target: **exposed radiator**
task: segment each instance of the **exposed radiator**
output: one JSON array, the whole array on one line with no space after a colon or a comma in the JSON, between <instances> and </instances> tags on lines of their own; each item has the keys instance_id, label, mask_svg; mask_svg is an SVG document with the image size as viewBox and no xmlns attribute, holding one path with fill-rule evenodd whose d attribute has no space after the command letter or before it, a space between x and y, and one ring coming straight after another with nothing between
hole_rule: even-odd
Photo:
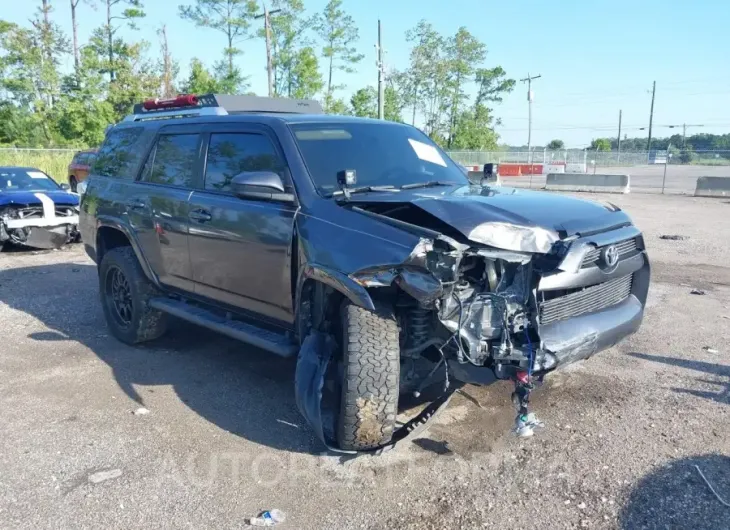
<instances>
[{"instance_id":1,"label":"exposed radiator","mask_svg":"<svg viewBox=\"0 0 730 530\"><path fill-rule=\"evenodd\" d=\"M594 312L620 303L630 295L632 283L632 274L589 287L566 295L541 302L539 306L540 323L544 324L566 319L586 313Z\"/></svg>"}]
</instances>

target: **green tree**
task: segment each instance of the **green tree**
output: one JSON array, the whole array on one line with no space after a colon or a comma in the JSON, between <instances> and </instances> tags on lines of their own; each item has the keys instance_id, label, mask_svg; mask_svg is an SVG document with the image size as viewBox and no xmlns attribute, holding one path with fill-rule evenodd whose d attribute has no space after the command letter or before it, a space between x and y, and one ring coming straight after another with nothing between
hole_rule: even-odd
<instances>
[{"instance_id":1,"label":"green tree","mask_svg":"<svg viewBox=\"0 0 730 530\"><path fill-rule=\"evenodd\" d=\"M505 72L502 67L498 66L490 69L484 68L480 68L476 69L475 78L478 88L475 105L485 104L489 102L501 103L505 94L512 92L517 82L513 79L508 79Z\"/></svg>"},{"instance_id":2,"label":"green tree","mask_svg":"<svg viewBox=\"0 0 730 530\"><path fill-rule=\"evenodd\" d=\"M558 139L553 139L555 140L551 140L547 146L547 149L554 150L559 150L564 149L564 143L562 140Z\"/></svg>"},{"instance_id":3,"label":"green tree","mask_svg":"<svg viewBox=\"0 0 730 530\"><path fill-rule=\"evenodd\" d=\"M406 33L407 41L414 43L410 58L410 66L407 74L409 79L410 93L407 98L413 106L412 122L415 123L416 109L421 110L424 117L426 133L434 140L444 138L444 113L448 108L449 94L449 66L447 58L444 52L446 45L444 38L426 20L421 20L416 27Z\"/></svg>"},{"instance_id":4,"label":"green tree","mask_svg":"<svg viewBox=\"0 0 730 530\"><path fill-rule=\"evenodd\" d=\"M360 89L355 92L350 99L353 115L360 117L374 118L378 118L378 111L377 92L373 87L370 86Z\"/></svg>"},{"instance_id":5,"label":"green tree","mask_svg":"<svg viewBox=\"0 0 730 530\"><path fill-rule=\"evenodd\" d=\"M112 104L105 97L106 84L102 75L95 67L98 63L92 48L82 48L79 64L74 73L65 78L61 96L57 105L57 126L64 138L78 145L89 146L99 145L103 139L107 125L116 121L117 117Z\"/></svg>"},{"instance_id":6,"label":"green tree","mask_svg":"<svg viewBox=\"0 0 730 530\"><path fill-rule=\"evenodd\" d=\"M326 94L325 93L324 108L326 113L336 115L351 115L351 110L345 101L341 99L336 99Z\"/></svg>"},{"instance_id":7,"label":"green tree","mask_svg":"<svg viewBox=\"0 0 730 530\"><path fill-rule=\"evenodd\" d=\"M194 22L197 26L214 29L225 34L227 41L227 46L224 50L224 60L214 67L219 80L226 91L233 93L244 90L246 86L246 79L238 68L234 66L234 58L242 54L242 50L236 47L240 43L250 37L249 33L251 21L259 9L256 0L195 0L195 4L178 6L181 18Z\"/></svg>"},{"instance_id":8,"label":"green tree","mask_svg":"<svg viewBox=\"0 0 730 530\"><path fill-rule=\"evenodd\" d=\"M600 138L592 140L590 148L597 151L611 151L611 140L606 138Z\"/></svg>"},{"instance_id":9,"label":"green tree","mask_svg":"<svg viewBox=\"0 0 730 530\"><path fill-rule=\"evenodd\" d=\"M324 85L319 69L318 59L314 50L312 47L304 47L297 51L294 57L287 75L287 97L291 97L299 99L311 99L315 97L317 93L321 91Z\"/></svg>"},{"instance_id":10,"label":"green tree","mask_svg":"<svg viewBox=\"0 0 730 530\"><path fill-rule=\"evenodd\" d=\"M39 141L46 145L56 145L62 141L54 126L54 108L60 89L61 77L59 69L61 61L69 51L68 42L58 26L50 21L48 5L46 8L39 10L31 21L31 28L24 28L12 23L0 22L0 87L8 102L14 109L7 106L3 111L15 126L21 125L42 133L42 141L36 133L25 133L21 136L36 145Z\"/></svg>"},{"instance_id":11,"label":"green tree","mask_svg":"<svg viewBox=\"0 0 730 530\"><path fill-rule=\"evenodd\" d=\"M473 77L476 67L486 58L486 46L472 35L465 27L461 27L454 36L447 41L446 56L448 67L448 72L450 99L450 111L448 135L448 146L452 147L454 132L460 107L469 98L463 86Z\"/></svg>"},{"instance_id":12,"label":"green tree","mask_svg":"<svg viewBox=\"0 0 730 530\"><path fill-rule=\"evenodd\" d=\"M143 5L142 0L104 0L104 4L106 9L106 23L102 30L106 38L106 50L108 58L108 73L112 82L116 76L115 53L115 35L120 28L122 23L126 23L129 28L136 29L136 20L147 16L143 10ZM116 6L128 6L120 12L115 12Z\"/></svg>"},{"instance_id":13,"label":"green tree","mask_svg":"<svg viewBox=\"0 0 730 530\"><path fill-rule=\"evenodd\" d=\"M489 109L484 105L479 104L473 109L469 109L461 112L456 122L453 137L451 144L451 149L463 150L494 151L498 149L498 141L499 137L493 128L493 118Z\"/></svg>"},{"instance_id":14,"label":"green tree","mask_svg":"<svg viewBox=\"0 0 730 530\"><path fill-rule=\"evenodd\" d=\"M313 21L312 17L305 17L303 0L273 0L272 9L280 9L281 11L270 16L271 30L271 42L274 95L279 96L302 98L311 98L322 89L323 83L316 55L306 34ZM261 38L265 38L265 28L261 28L258 33Z\"/></svg>"},{"instance_id":15,"label":"green tree","mask_svg":"<svg viewBox=\"0 0 730 530\"><path fill-rule=\"evenodd\" d=\"M220 88L218 82L212 74L207 70L202 62L197 58L192 58L190 65L190 72L188 77L182 86L182 92L190 94L197 94L216 93L220 92Z\"/></svg>"},{"instance_id":16,"label":"green tree","mask_svg":"<svg viewBox=\"0 0 730 530\"><path fill-rule=\"evenodd\" d=\"M353 66L362 60L364 56L358 53L354 45L359 38L359 32L357 26L351 16L341 9L342 0L329 0L322 13L315 18L314 27L319 36L324 42L322 53L326 60L328 69L325 101L334 101L333 96L334 90L341 87L334 84L333 75L335 69L349 73L354 71Z\"/></svg>"}]
</instances>

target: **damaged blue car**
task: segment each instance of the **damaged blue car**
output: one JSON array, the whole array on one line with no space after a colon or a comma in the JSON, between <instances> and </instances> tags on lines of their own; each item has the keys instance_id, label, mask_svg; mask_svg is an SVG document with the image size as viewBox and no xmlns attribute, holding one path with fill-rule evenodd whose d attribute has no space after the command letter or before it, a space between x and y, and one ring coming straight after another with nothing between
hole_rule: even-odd
<instances>
[{"instance_id":1,"label":"damaged blue car","mask_svg":"<svg viewBox=\"0 0 730 530\"><path fill-rule=\"evenodd\" d=\"M27 167L0 167L0 247L7 243L23 246L45 249L59 248L67 243L78 240L80 236L78 229L79 197L68 190L68 185L59 185L45 173L39 169Z\"/></svg>"}]
</instances>

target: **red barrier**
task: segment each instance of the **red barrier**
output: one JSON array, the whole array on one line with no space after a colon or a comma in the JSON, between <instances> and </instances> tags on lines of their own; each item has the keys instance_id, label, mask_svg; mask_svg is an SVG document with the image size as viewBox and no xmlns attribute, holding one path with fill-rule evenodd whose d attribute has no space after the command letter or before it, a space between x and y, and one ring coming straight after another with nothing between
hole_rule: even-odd
<instances>
[{"instance_id":1,"label":"red barrier","mask_svg":"<svg viewBox=\"0 0 730 530\"><path fill-rule=\"evenodd\" d=\"M535 175L543 175L543 164L507 164L503 163L499 165L499 176L512 176Z\"/></svg>"},{"instance_id":2,"label":"red barrier","mask_svg":"<svg viewBox=\"0 0 730 530\"><path fill-rule=\"evenodd\" d=\"M521 166L518 164L499 164L498 168L498 172L500 176L521 176L521 170L520 172Z\"/></svg>"}]
</instances>

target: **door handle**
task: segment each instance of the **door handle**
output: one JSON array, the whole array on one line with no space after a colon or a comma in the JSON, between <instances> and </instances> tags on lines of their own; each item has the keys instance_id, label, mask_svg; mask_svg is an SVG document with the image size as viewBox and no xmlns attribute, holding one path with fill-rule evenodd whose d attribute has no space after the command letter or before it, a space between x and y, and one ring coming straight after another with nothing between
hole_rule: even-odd
<instances>
[{"instance_id":1,"label":"door handle","mask_svg":"<svg viewBox=\"0 0 730 530\"><path fill-rule=\"evenodd\" d=\"M147 203L144 200L140 199L133 199L126 204L128 208L133 209L143 209L147 207Z\"/></svg>"},{"instance_id":2,"label":"door handle","mask_svg":"<svg viewBox=\"0 0 730 530\"><path fill-rule=\"evenodd\" d=\"M201 209L194 209L189 214L189 219L197 221L202 222L210 221L212 219L212 215L208 211Z\"/></svg>"}]
</instances>

